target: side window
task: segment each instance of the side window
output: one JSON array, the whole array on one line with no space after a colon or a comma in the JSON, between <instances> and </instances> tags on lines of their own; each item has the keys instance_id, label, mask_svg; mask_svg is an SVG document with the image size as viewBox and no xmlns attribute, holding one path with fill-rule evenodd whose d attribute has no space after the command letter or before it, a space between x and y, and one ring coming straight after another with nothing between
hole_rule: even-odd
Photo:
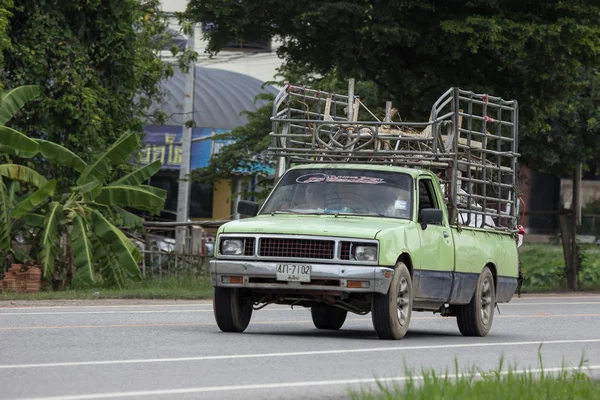
<instances>
[{"instance_id":1,"label":"side window","mask_svg":"<svg viewBox=\"0 0 600 400\"><path fill-rule=\"evenodd\" d=\"M439 208L435 195L431 179L420 179L419 182L419 201L419 206L418 210L420 216L420 211L427 208Z\"/></svg>"}]
</instances>

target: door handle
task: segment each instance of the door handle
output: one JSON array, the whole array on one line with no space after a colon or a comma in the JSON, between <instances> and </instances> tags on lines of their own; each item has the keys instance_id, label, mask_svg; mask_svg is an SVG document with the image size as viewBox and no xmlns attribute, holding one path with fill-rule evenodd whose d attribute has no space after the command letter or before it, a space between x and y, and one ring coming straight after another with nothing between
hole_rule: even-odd
<instances>
[{"instance_id":1,"label":"door handle","mask_svg":"<svg viewBox=\"0 0 600 400\"><path fill-rule=\"evenodd\" d=\"M448 238L449 237L449 233L446 231L444 231L443 234L444 238Z\"/></svg>"}]
</instances>

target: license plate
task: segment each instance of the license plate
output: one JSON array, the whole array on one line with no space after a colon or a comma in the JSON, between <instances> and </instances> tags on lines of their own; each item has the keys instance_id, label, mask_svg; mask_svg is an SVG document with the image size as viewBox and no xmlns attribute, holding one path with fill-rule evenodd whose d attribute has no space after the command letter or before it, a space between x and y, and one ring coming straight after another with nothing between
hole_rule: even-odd
<instances>
[{"instance_id":1,"label":"license plate","mask_svg":"<svg viewBox=\"0 0 600 400\"><path fill-rule=\"evenodd\" d=\"M311 265L299 264L277 264L277 274L276 279L280 281L305 282L311 282Z\"/></svg>"}]
</instances>

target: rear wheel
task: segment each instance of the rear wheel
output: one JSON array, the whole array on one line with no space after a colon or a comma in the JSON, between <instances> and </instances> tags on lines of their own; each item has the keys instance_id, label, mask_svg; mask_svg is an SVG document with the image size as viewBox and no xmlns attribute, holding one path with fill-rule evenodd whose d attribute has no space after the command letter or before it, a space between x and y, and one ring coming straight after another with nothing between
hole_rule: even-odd
<instances>
[{"instance_id":1,"label":"rear wheel","mask_svg":"<svg viewBox=\"0 0 600 400\"><path fill-rule=\"evenodd\" d=\"M242 301L239 290L229 288L215 287L214 291L213 310L218 327L224 332L243 332L247 327L250 321L252 313L252 307L250 303Z\"/></svg>"},{"instance_id":2,"label":"rear wheel","mask_svg":"<svg viewBox=\"0 0 600 400\"><path fill-rule=\"evenodd\" d=\"M339 308L326 305L317 305L312 307L311 308L311 314L313 322L316 328L320 329L335 330L339 330L344 323L347 316L347 311Z\"/></svg>"},{"instance_id":3,"label":"rear wheel","mask_svg":"<svg viewBox=\"0 0 600 400\"><path fill-rule=\"evenodd\" d=\"M373 295L372 308L372 319L374 328L379 338L397 340L403 338L407 332L411 317L413 300L413 292L412 281L409 270L403 262L399 262L396 267L390 287L386 295L377 293Z\"/></svg>"},{"instance_id":4,"label":"rear wheel","mask_svg":"<svg viewBox=\"0 0 600 400\"><path fill-rule=\"evenodd\" d=\"M469 304L463 305L457 307L457 321L459 329L462 335L467 336L486 336L491 328L494 316L495 298L495 291L493 275L487 266L482 271L479 277L476 290Z\"/></svg>"}]
</instances>

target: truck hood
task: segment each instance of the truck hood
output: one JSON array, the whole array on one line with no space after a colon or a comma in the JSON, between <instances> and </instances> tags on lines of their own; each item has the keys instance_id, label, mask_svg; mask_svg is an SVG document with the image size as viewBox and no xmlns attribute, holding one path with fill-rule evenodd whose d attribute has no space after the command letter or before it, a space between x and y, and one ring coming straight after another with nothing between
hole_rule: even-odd
<instances>
[{"instance_id":1,"label":"truck hood","mask_svg":"<svg viewBox=\"0 0 600 400\"><path fill-rule=\"evenodd\" d=\"M406 225L409 221L405 220L377 217L347 216L318 215L278 214L280 215L265 215L229 222L221 227L221 233L245 233L268 234L307 235L371 239L375 239L377 233L382 230Z\"/></svg>"}]
</instances>

